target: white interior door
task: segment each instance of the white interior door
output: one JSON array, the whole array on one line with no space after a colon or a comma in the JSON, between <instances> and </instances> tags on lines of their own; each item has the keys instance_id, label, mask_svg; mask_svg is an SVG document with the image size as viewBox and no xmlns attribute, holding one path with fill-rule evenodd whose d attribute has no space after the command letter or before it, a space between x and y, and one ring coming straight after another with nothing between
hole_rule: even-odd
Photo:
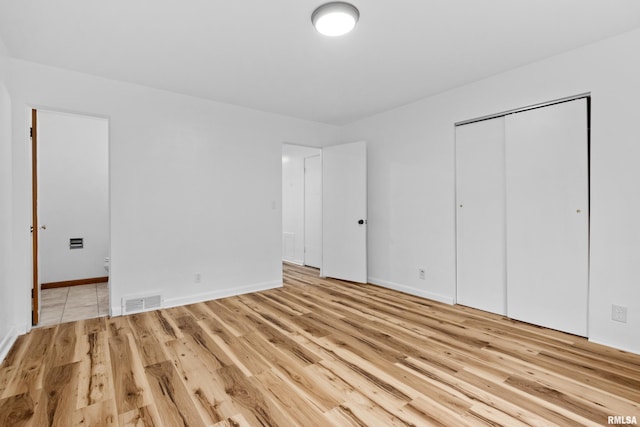
<instances>
[{"instance_id":1,"label":"white interior door","mask_svg":"<svg viewBox=\"0 0 640 427\"><path fill-rule=\"evenodd\" d=\"M362 283L367 283L367 176L366 143L363 141L324 148L322 154L322 168L323 174L322 183L323 231L321 275Z\"/></svg>"},{"instance_id":2,"label":"white interior door","mask_svg":"<svg viewBox=\"0 0 640 427\"><path fill-rule=\"evenodd\" d=\"M320 268L322 260L322 170L321 155L315 156L304 158L304 238L305 242L304 261L304 265Z\"/></svg>"},{"instance_id":3,"label":"white interior door","mask_svg":"<svg viewBox=\"0 0 640 427\"><path fill-rule=\"evenodd\" d=\"M508 317L583 336L587 336L588 277L588 140L586 99L580 99L507 116L505 121L506 151L507 249Z\"/></svg>"},{"instance_id":4,"label":"white interior door","mask_svg":"<svg viewBox=\"0 0 640 427\"><path fill-rule=\"evenodd\" d=\"M456 127L456 173L457 225L457 303L499 314L506 314L506 273L505 200L504 117L492 119Z\"/></svg>"}]
</instances>

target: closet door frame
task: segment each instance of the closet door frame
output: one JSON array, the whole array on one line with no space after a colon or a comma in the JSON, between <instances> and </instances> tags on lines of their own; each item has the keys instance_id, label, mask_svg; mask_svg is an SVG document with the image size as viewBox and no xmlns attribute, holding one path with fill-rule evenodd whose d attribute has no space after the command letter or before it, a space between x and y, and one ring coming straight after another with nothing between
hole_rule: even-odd
<instances>
[{"instance_id":1,"label":"closet door frame","mask_svg":"<svg viewBox=\"0 0 640 427\"><path fill-rule=\"evenodd\" d=\"M586 211L587 222L586 273L586 300L584 303L588 314L588 284L590 272L589 264L590 250L589 242L590 224L589 216L590 210L590 116L591 103L590 93L584 93L576 95L557 99L497 113L455 123L456 129L460 126L507 116L513 114L581 99L586 99L586 109L587 131L586 135L587 177L587 204ZM461 277L461 273L460 269L465 261L461 261L459 256L461 250L460 233L464 231L460 229L460 217L459 182L459 166L456 152L455 168L456 182L455 206L456 216L456 286L455 303L464 304L460 299L459 289ZM588 319L585 319L586 329L580 335L588 336ZM506 294L505 299L508 297L508 284L505 283ZM505 300L505 308L507 316L509 315ZM500 314L504 314L497 311L487 310ZM474 307L482 309L481 307Z\"/></svg>"}]
</instances>

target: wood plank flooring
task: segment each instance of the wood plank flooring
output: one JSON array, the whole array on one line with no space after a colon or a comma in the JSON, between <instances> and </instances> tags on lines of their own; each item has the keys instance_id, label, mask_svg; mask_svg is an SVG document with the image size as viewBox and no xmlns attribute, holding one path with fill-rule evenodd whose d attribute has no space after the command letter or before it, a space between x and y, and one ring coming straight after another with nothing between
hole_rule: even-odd
<instances>
[{"instance_id":1,"label":"wood plank flooring","mask_svg":"<svg viewBox=\"0 0 640 427\"><path fill-rule=\"evenodd\" d=\"M98 318L35 329L18 339L0 369L0 426L406 426L451 425L566 426L608 425L608 416L634 416L640 420L640 356L593 344L584 339L459 306L450 306L370 285L360 285L318 277L317 270L284 265L284 288L117 318Z\"/></svg>"}]
</instances>

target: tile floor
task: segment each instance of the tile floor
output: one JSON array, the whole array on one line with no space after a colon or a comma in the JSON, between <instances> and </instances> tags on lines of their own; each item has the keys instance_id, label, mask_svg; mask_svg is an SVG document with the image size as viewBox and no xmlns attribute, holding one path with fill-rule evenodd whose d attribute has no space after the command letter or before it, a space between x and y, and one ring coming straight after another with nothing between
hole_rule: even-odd
<instances>
[{"instance_id":1,"label":"tile floor","mask_svg":"<svg viewBox=\"0 0 640 427\"><path fill-rule=\"evenodd\" d=\"M109 300L108 283L101 283L97 284L92 284L60 288L41 290L41 305L40 322L37 326L48 326L73 321L105 316L109 315Z\"/></svg>"}]
</instances>

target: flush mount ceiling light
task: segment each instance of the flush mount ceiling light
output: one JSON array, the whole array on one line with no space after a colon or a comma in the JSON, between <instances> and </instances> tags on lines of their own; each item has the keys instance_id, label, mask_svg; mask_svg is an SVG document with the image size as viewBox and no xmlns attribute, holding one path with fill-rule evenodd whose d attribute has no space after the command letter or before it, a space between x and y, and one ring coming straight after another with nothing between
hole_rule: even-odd
<instances>
[{"instance_id":1,"label":"flush mount ceiling light","mask_svg":"<svg viewBox=\"0 0 640 427\"><path fill-rule=\"evenodd\" d=\"M313 13L311 17L312 22L317 31L324 35L331 36L338 36L343 35L351 31L354 27L359 18L359 12L357 8L351 4L344 2L329 2L318 7Z\"/></svg>"}]
</instances>

